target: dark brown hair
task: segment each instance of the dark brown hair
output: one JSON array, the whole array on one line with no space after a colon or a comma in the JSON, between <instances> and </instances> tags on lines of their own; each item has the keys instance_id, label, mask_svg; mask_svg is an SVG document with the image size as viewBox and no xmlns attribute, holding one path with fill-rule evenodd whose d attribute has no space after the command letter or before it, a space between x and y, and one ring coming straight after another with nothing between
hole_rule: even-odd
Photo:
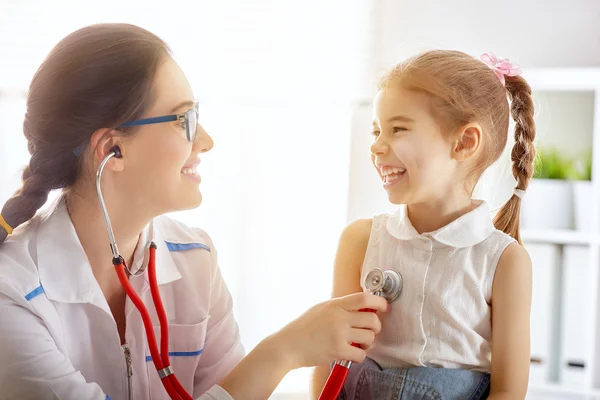
<instances>
[{"instance_id":1,"label":"dark brown hair","mask_svg":"<svg viewBox=\"0 0 600 400\"><path fill-rule=\"evenodd\" d=\"M77 180L82 170L82 158L75 155L75 149L87 146L93 133L102 128L114 128L129 120L139 118L153 102L152 86L155 73L160 63L170 55L170 49L159 37L137 26L126 24L97 24L77 30L63 39L52 49L35 74L30 84L23 127L31 158L22 175L23 186L3 206L1 214L9 225L14 228L30 220L45 203L51 190L71 187ZM0 244L6 239L7 233L0 227Z\"/></svg>"},{"instance_id":2,"label":"dark brown hair","mask_svg":"<svg viewBox=\"0 0 600 400\"><path fill-rule=\"evenodd\" d=\"M456 51L436 50L418 55L396 66L380 83L380 89L393 85L399 85L407 89L426 93L431 100L431 112L448 135L467 123L476 122L482 126L483 135L481 156L475 169L470 172L466 184L471 193L480 177L487 168L500 157L507 143L510 113L515 121L514 137L515 141L511 154L513 175L517 182L516 188L526 190L534 171L535 148L534 143L536 132L534 118L534 108L531 89L527 82L520 76L513 77L505 76L506 82L504 87L493 71L484 63L464 53ZM496 216L494 221L496 228L510 235L521 243L519 229L520 209L521 199L513 194Z\"/></svg>"}]
</instances>

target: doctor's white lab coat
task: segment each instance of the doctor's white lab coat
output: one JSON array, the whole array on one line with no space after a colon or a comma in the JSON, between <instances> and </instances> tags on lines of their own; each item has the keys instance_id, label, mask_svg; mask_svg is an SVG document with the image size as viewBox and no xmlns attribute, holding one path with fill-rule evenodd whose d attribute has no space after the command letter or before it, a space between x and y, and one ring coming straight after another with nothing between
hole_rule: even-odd
<instances>
[{"instance_id":1,"label":"doctor's white lab coat","mask_svg":"<svg viewBox=\"0 0 600 400\"><path fill-rule=\"evenodd\" d=\"M126 305L126 344L122 345L109 306L94 277L62 199L47 215L35 218L26 226L15 231L0 248L0 400L26 399L45 400L122 400L169 399L151 359L141 316L128 298ZM141 235L131 268L135 271L148 262L148 242L153 230L157 251L156 263L158 284L169 322L169 344L171 364L179 381L195 399L230 400L230 396L217 384L244 356L237 324L232 313L232 299L218 267L215 248L205 231L190 228L167 217L159 217ZM150 312L156 337L160 344L159 323L151 297L147 271L138 277L131 277L130 281ZM111 252L107 249L107 268L111 268Z\"/></svg>"}]
</instances>

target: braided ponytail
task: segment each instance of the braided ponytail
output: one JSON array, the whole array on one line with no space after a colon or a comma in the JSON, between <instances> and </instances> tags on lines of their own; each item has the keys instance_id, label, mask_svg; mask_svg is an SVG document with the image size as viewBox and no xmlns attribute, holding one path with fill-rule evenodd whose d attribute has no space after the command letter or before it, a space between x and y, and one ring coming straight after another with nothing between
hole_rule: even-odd
<instances>
[{"instance_id":1,"label":"braided ponytail","mask_svg":"<svg viewBox=\"0 0 600 400\"><path fill-rule=\"evenodd\" d=\"M53 154L49 151L41 152L33 152L29 165L25 167L22 176L22 186L5 204L0 213L8 224L14 229L30 220L45 203L51 190L66 187L72 185L77 177L78 163L74 153L64 153L60 155ZM6 239L7 233L5 229L0 229L0 244Z\"/></svg>"},{"instance_id":2,"label":"braided ponytail","mask_svg":"<svg viewBox=\"0 0 600 400\"><path fill-rule=\"evenodd\" d=\"M531 94L531 89L527 82L520 76L512 77L506 76L506 87L511 104L511 114L515 122L514 137L515 142L511 152L512 168L513 175L517 182L516 189L525 191L534 172L535 149L534 142L536 131L534 116L534 106ZM503 205L494 220L495 227L510 235L522 244L519 231L521 199L517 194L513 194L509 200Z\"/></svg>"}]
</instances>

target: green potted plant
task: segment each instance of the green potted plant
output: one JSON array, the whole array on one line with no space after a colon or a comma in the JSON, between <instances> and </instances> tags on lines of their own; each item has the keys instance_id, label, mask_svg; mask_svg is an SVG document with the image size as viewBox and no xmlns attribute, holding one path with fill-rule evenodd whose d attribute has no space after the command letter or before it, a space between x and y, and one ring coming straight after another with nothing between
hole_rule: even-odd
<instances>
[{"instance_id":1,"label":"green potted plant","mask_svg":"<svg viewBox=\"0 0 600 400\"><path fill-rule=\"evenodd\" d=\"M549 148L541 147L536 149L536 159L534 176L528 187L527 194L523 201L522 216L522 225L524 229L573 229L573 188L572 181L577 175L577 171L572 160L556 148Z\"/></svg>"},{"instance_id":2,"label":"green potted plant","mask_svg":"<svg viewBox=\"0 0 600 400\"><path fill-rule=\"evenodd\" d=\"M580 231L591 231L591 212L593 204L592 199L593 194L591 181L592 173L592 150L588 148L574 163L576 170L575 178L573 185L575 228Z\"/></svg>"},{"instance_id":3,"label":"green potted plant","mask_svg":"<svg viewBox=\"0 0 600 400\"><path fill-rule=\"evenodd\" d=\"M540 148L536 150L536 157L535 170L533 178L535 179L556 180L566 180L577 179L579 173L574 162L569 158L561 153L557 148Z\"/></svg>"}]
</instances>

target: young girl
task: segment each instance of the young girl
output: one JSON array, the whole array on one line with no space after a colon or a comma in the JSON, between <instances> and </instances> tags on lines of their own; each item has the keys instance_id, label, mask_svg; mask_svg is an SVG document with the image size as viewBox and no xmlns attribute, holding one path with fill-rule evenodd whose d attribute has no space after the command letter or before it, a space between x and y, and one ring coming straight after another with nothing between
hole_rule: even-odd
<instances>
[{"instance_id":1,"label":"young girl","mask_svg":"<svg viewBox=\"0 0 600 400\"><path fill-rule=\"evenodd\" d=\"M531 262L519 236L520 203L533 173L535 128L531 90L517 66L488 54L482 56L480 61L458 51L431 51L412 58L397 66L383 79L374 102L372 160L391 202L400 206L394 215L379 215L370 220L356 220L342 234L335 266L333 294L338 296L361 291L364 278L373 268L394 269L402 275L404 283L403 293L391 306L391 312L381 316L382 328L364 363L353 365L340 399L524 399L527 390L529 369L529 318L531 298ZM516 183L513 195L492 221L487 202L472 199L474 187L485 170L500 157L506 145L509 126L509 110L515 122L512 170ZM329 373L328 365L316 369L313 381L313 396L318 396Z\"/></svg>"}]
</instances>

